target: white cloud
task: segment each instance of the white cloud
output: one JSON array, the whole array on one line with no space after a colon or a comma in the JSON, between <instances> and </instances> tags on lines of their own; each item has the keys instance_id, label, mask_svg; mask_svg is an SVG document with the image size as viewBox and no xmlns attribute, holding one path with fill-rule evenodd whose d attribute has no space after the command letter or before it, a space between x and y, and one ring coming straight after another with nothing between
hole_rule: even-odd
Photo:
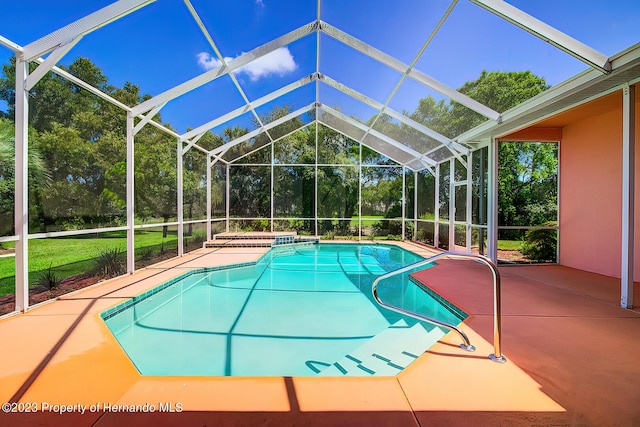
<instances>
[{"instance_id":1,"label":"white cloud","mask_svg":"<svg viewBox=\"0 0 640 427\"><path fill-rule=\"evenodd\" d=\"M239 73L243 73L247 75L251 81L256 81L263 77L267 77L275 74L281 76L293 71L298 67L288 48L282 47L274 51L253 61L234 72ZM215 68L221 65L220 61L206 52L197 53L197 60L199 65L206 70ZM224 57L226 62L230 62L233 58Z\"/></svg>"},{"instance_id":2,"label":"white cloud","mask_svg":"<svg viewBox=\"0 0 640 427\"><path fill-rule=\"evenodd\" d=\"M261 7L259 8L264 8L265 6L263 0L256 0L255 2L256 6Z\"/></svg>"},{"instance_id":3,"label":"white cloud","mask_svg":"<svg viewBox=\"0 0 640 427\"><path fill-rule=\"evenodd\" d=\"M206 70L210 70L217 67L221 66L221 61L211 55L207 52L201 52L196 55L198 64ZM231 58L225 58L225 62L231 60Z\"/></svg>"}]
</instances>

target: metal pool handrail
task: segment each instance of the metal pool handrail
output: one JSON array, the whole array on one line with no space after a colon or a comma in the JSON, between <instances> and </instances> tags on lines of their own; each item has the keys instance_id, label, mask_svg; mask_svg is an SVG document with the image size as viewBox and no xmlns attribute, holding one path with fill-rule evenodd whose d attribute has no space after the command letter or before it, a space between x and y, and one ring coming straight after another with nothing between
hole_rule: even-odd
<instances>
[{"instance_id":1,"label":"metal pool handrail","mask_svg":"<svg viewBox=\"0 0 640 427\"><path fill-rule=\"evenodd\" d=\"M501 285L499 272L496 265L490 260L484 256L478 254L454 252L444 252L435 255L424 260L387 273L376 278L372 285L372 290L373 296L378 304L390 310L438 325L447 328L456 332L460 335L464 342L459 347L469 351L474 351L475 347L470 342L465 333L455 326L427 316L383 302L378 296L377 287L380 281L430 264L441 258L463 259L480 261L491 269L493 277L494 301L494 353L488 356L491 360L502 363L506 362L506 358L501 354Z\"/></svg>"}]
</instances>

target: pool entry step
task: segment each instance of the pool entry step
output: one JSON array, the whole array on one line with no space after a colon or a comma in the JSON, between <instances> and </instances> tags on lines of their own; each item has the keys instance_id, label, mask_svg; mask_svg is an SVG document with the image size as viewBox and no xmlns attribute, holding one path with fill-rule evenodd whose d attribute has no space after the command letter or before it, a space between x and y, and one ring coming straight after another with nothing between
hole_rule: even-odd
<instances>
[{"instance_id":1,"label":"pool entry step","mask_svg":"<svg viewBox=\"0 0 640 427\"><path fill-rule=\"evenodd\" d=\"M410 326L403 320L399 320L339 360L331 363L309 361L306 365L320 376L395 376L419 357L423 352L429 348L446 334L440 328L434 327L428 331L420 322Z\"/></svg>"}]
</instances>

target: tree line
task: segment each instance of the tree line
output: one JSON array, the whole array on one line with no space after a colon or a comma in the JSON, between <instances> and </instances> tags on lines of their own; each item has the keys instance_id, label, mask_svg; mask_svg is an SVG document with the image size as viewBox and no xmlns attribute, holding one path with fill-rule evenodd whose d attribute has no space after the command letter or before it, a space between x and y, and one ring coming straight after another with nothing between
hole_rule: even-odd
<instances>
[{"instance_id":1,"label":"tree line","mask_svg":"<svg viewBox=\"0 0 640 427\"><path fill-rule=\"evenodd\" d=\"M49 73L32 89L29 104L29 166L30 232L115 226L126 223L126 115L121 109L53 73ZM290 134L274 144L274 216L284 218L313 218L317 209L319 218L351 218L358 215L359 191L363 194L363 214L397 217L401 209L402 181L401 167L363 168L363 183L361 191L357 164L396 166L394 161L325 126L313 124L298 130L307 121L302 116L270 130L271 137ZM517 144L500 145L499 204L500 224L519 225L540 224L556 216L557 152L553 144ZM147 125L135 137L135 214L138 221L171 221L176 219L176 139L153 126ZM271 214L271 168L271 156L270 139L264 133L243 144L237 145L222 155L225 160L239 159L230 167L230 213L232 217L269 218ZM546 89L545 80L528 72L485 72L474 81L466 83L458 90L497 111L503 111ZM0 235L13 234L13 111L15 107L15 57L1 68L4 74L0 79L0 100L7 102L8 110L0 120ZM448 137L452 138L486 119L456 102L446 102L429 96L422 99L409 117ZM206 219L206 155L191 148L183 158L184 210L186 219ZM134 106L150 97L131 82L119 87L111 85L101 69L87 59L81 57L74 60L65 70L127 105ZM214 215L224 216L226 168L219 162L213 169L212 203ZM247 133L252 129L235 127L226 129L219 135L208 131L197 143L204 148L211 150ZM426 138L412 128L394 122L383 115L377 119L376 128L389 135L408 140ZM413 201L413 180L408 180L409 212L413 212L413 203L426 204L432 191L418 190L423 200ZM280 105L261 118L264 124L290 113L291 109ZM314 164L317 156L319 163L346 165L331 167L318 167L317 190ZM321 232L330 231L336 227L330 220L321 223ZM296 227L312 231L312 222L303 220ZM419 186L427 186L430 176L421 173ZM158 114L154 119L171 129ZM348 228L348 220L337 227Z\"/></svg>"}]
</instances>

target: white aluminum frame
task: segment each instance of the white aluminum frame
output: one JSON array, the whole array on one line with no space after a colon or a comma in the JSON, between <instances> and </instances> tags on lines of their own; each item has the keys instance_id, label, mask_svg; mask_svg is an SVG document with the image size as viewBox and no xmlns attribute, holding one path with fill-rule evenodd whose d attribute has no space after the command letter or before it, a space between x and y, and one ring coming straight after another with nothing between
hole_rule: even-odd
<instances>
[{"instance_id":1,"label":"white aluminum frame","mask_svg":"<svg viewBox=\"0 0 640 427\"><path fill-rule=\"evenodd\" d=\"M467 161L466 165L467 177L466 179L467 183L466 188L467 192L466 205L466 251L471 253L472 237L472 228L471 226L473 222L472 211L473 197L472 199L473 193L472 195L473 190L472 186L473 182L473 151L467 155Z\"/></svg>"},{"instance_id":2,"label":"white aluminum frame","mask_svg":"<svg viewBox=\"0 0 640 427\"><path fill-rule=\"evenodd\" d=\"M135 214L134 181L135 177L134 170L134 159L135 155L134 138L134 119L132 111L127 111L126 148L126 189L127 211L127 272L131 275L135 270L135 246L134 242L135 236L134 230L135 222Z\"/></svg>"},{"instance_id":3,"label":"white aluminum frame","mask_svg":"<svg viewBox=\"0 0 640 427\"><path fill-rule=\"evenodd\" d=\"M434 175L435 179L434 192L434 247L439 248L439 235L440 213L440 163L436 165Z\"/></svg>"},{"instance_id":4,"label":"white aluminum frame","mask_svg":"<svg viewBox=\"0 0 640 427\"><path fill-rule=\"evenodd\" d=\"M315 31L315 23L311 23L290 32L247 53L243 54L232 60L225 66L220 66L206 72L172 88L134 107L133 111L135 115L141 114L149 110L162 103L172 100L224 75L229 74L253 61L312 33Z\"/></svg>"},{"instance_id":5,"label":"white aluminum frame","mask_svg":"<svg viewBox=\"0 0 640 427\"><path fill-rule=\"evenodd\" d=\"M449 239L448 249L451 251L456 251L455 234L455 224L456 226L455 213L456 206L455 199L455 192L456 188L455 175L455 159L450 159L446 161L449 163L449 211L448 215L449 229L448 231Z\"/></svg>"},{"instance_id":6,"label":"white aluminum frame","mask_svg":"<svg viewBox=\"0 0 640 427\"><path fill-rule=\"evenodd\" d=\"M492 262L497 263L498 259L497 249L498 235L498 176L499 142L496 138L492 138L492 141L488 151L488 166L487 171L488 175L487 204L487 256Z\"/></svg>"},{"instance_id":7,"label":"white aluminum frame","mask_svg":"<svg viewBox=\"0 0 640 427\"><path fill-rule=\"evenodd\" d=\"M16 311L25 311L29 308L28 251L28 164L28 144L29 92L24 87L29 74L28 62L24 60L24 54L16 54L15 88L15 202L14 209L15 233L18 238L15 244L15 291Z\"/></svg>"},{"instance_id":8,"label":"white aluminum frame","mask_svg":"<svg viewBox=\"0 0 640 427\"><path fill-rule=\"evenodd\" d=\"M31 61L49 52L65 45L70 41L90 33L139 9L155 1L156 0L119 0L107 6L57 30L25 46L23 52L25 62Z\"/></svg>"},{"instance_id":9,"label":"white aluminum frame","mask_svg":"<svg viewBox=\"0 0 640 427\"><path fill-rule=\"evenodd\" d=\"M517 8L501 0L470 0L471 2L509 22L543 40L548 42L563 51L585 63L605 73L611 72L612 68L608 57L592 48L563 33L547 24L537 19Z\"/></svg>"},{"instance_id":10,"label":"white aluminum frame","mask_svg":"<svg viewBox=\"0 0 640 427\"><path fill-rule=\"evenodd\" d=\"M471 152L464 144L468 143L480 147L489 144L488 223L489 258L497 262L497 204L498 138L502 122L517 118L530 111L543 111L550 102L586 89L604 73L614 73L638 59L639 51L633 49L610 58L501 0L469 0L474 4L534 35L593 67L537 97L501 114L415 69L418 60L459 0L452 0L448 8L409 65L340 30L321 20L321 0L316 1L317 12L315 20L235 58L227 63L189 0L183 1L222 64L131 108L56 66L57 62L86 35L151 3L156 0L119 0L22 47L0 35L0 44L16 52L15 153L15 236L1 237L0 241L16 241L16 310L28 310L28 239L34 238L56 237L102 231L127 230L127 272L135 271L134 247L134 229L173 225L178 225L178 254L183 255L183 224L206 221L184 221L182 201L182 156L192 147L207 154L207 237L211 234L211 214L211 167L220 159L226 164L226 229L229 230L229 178L230 162L221 158L228 149L262 133L270 139L273 165L274 140L268 130L315 108L315 120L298 129L315 124L316 138L315 186L317 196L318 146L318 127L320 123L329 127L318 115L321 111L365 131L359 146L369 133L412 157L410 162L399 162L403 168L403 237L405 221L404 213L406 198L405 168L413 169L416 182L419 170L407 165L417 160L436 177L434 243L438 245L439 221L439 190L440 164L427 156L445 146L456 159L467 155L467 197L470 197ZM122 109L126 116L126 179L127 227L28 234L28 93L49 70ZM135 225L134 187L135 135L148 123L177 139L178 169L177 222ZM490 120L452 140L389 108L389 103L407 77L412 79L485 116ZM316 35L316 72L256 100L250 101L232 72L251 62L313 33ZM320 73L321 34L325 34L400 73L401 77L384 103L372 100ZM229 75L244 101L245 105L181 135L152 120L166 103L224 75ZM621 286L621 306L630 308L633 304L635 137L635 91L628 81L623 89L623 188ZM317 89L315 102L268 124L261 123L256 108L313 81ZM379 111L371 125L365 125L320 103L319 93L321 81ZM376 119L384 113L443 144L425 153L420 153L408 146L373 129ZM196 144L204 133L250 111L260 124L259 128L209 152ZM471 203L467 202L467 250L470 240ZM414 222L417 230L417 185L415 191ZM36 62L40 65L29 75L29 62ZM448 219L455 236L455 213ZM315 202L315 227L318 232L318 206ZM273 228L273 205L271 221Z\"/></svg>"},{"instance_id":11,"label":"white aluminum frame","mask_svg":"<svg viewBox=\"0 0 640 427\"><path fill-rule=\"evenodd\" d=\"M228 64L227 61L220 51L213 39L210 33L202 21L199 15L189 0L183 0L197 24L203 34L212 48L223 68L228 68ZM252 105L238 81L234 73L228 73L228 74L237 90L243 99L246 107L253 115L257 123L263 128L264 124ZM266 129L265 133L272 143L273 139Z\"/></svg>"},{"instance_id":12,"label":"white aluminum frame","mask_svg":"<svg viewBox=\"0 0 640 427\"><path fill-rule=\"evenodd\" d=\"M184 256L184 223L183 176L183 152L184 154L183 146L183 142L178 138L176 151L177 155L177 170L176 174L177 180L177 189L176 193L177 199L177 212L178 228L177 232L178 240L178 256Z\"/></svg>"},{"instance_id":13,"label":"white aluminum frame","mask_svg":"<svg viewBox=\"0 0 640 427\"><path fill-rule=\"evenodd\" d=\"M382 104L341 83L326 75L320 74L317 78L322 82L357 100L378 110L383 110L385 114L411 127L421 133L436 140L446 146L451 151L453 155L459 158L461 154L466 154L470 151L468 148L427 127L405 115L398 112L389 107ZM440 149L441 145L424 152L420 157L427 155Z\"/></svg>"},{"instance_id":14,"label":"white aluminum frame","mask_svg":"<svg viewBox=\"0 0 640 427\"><path fill-rule=\"evenodd\" d=\"M391 56L326 23L322 21L320 27L323 33L341 42L395 70L401 73L406 73L409 67L405 64ZM453 100L467 107L492 120L499 121L500 114L482 104L423 73L415 69L408 70L409 77L431 88Z\"/></svg>"},{"instance_id":15,"label":"white aluminum frame","mask_svg":"<svg viewBox=\"0 0 640 427\"><path fill-rule=\"evenodd\" d=\"M369 134L388 143L390 145L402 151L413 158L409 160L409 162L417 159L424 164L425 168L433 167L436 162L411 148L376 130L370 128L366 125L332 108L325 105L318 106L322 111L326 112L339 119L354 126L359 128L365 132L369 129ZM404 166L408 162L403 162L393 159ZM392 158L392 157L382 151L385 156ZM366 143L359 141L362 144L366 145ZM380 151L377 148L376 151Z\"/></svg>"},{"instance_id":16,"label":"white aluminum frame","mask_svg":"<svg viewBox=\"0 0 640 427\"><path fill-rule=\"evenodd\" d=\"M254 137L258 136L264 131L275 127L301 115L315 108L315 103L299 109L284 116L248 133L231 141L228 142L221 146L214 149L210 153L214 155L219 155L222 151L226 151L236 145L249 140Z\"/></svg>"},{"instance_id":17,"label":"white aluminum frame","mask_svg":"<svg viewBox=\"0 0 640 427\"><path fill-rule=\"evenodd\" d=\"M634 264L635 260L634 249L635 223L635 148L635 108L636 100L635 87L627 84L622 88L623 96L623 104L622 165L622 213L621 222L622 230L621 241L622 245L621 252L621 307L631 309L634 305Z\"/></svg>"}]
</instances>

